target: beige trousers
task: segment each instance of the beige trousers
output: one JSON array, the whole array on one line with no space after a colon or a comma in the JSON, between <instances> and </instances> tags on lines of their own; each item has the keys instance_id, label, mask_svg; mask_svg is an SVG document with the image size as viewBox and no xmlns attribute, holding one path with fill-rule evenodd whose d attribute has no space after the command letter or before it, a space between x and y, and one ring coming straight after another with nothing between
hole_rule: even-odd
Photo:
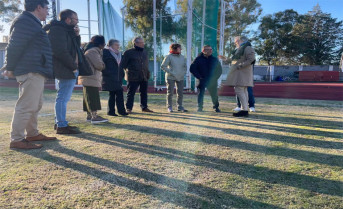
<instances>
[{"instance_id":1,"label":"beige trousers","mask_svg":"<svg viewBox=\"0 0 343 209\"><path fill-rule=\"evenodd\" d=\"M237 86L233 89L235 89L235 92L239 99L241 103L241 109L245 111L246 111L250 110L248 108L248 103L249 99L248 94L247 87Z\"/></svg>"},{"instance_id":2,"label":"beige trousers","mask_svg":"<svg viewBox=\"0 0 343 209\"><path fill-rule=\"evenodd\" d=\"M183 109L183 104L182 106L183 101L183 97L184 81L179 81L168 79L167 80L166 84L167 86L167 108L172 107L172 102L174 90L175 84L176 84L177 99L178 109L179 110Z\"/></svg>"},{"instance_id":3,"label":"beige trousers","mask_svg":"<svg viewBox=\"0 0 343 209\"><path fill-rule=\"evenodd\" d=\"M25 139L25 130L27 137L37 136L39 134L37 121L39 112L42 107L43 101L43 93L44 87L45 77L37 73L29 73L24 75L16 76L16 79L19 84L19 97L15 106L11 127L11 141L19 141Z\"/></svg>"}]
</instances>

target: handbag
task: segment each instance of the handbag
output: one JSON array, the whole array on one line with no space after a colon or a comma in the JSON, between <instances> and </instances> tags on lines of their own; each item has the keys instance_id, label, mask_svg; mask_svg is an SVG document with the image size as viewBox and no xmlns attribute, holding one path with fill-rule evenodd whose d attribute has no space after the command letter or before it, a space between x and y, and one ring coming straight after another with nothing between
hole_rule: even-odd
<instances>
[{"instance_id":1,"label":"handbag","mask_svg":"<svg viewBox=\"0 0 343 209\"><path fill-rule=\"evenodd\" d=\"M83 52L81 52L82 62L79 61L79 65L78 63L79 69L79 76L89 76L93 75L93 71L90 66Z\"/></svg>"},{"instance_id":2,"label":"handbag","mask_svg":"<svg viewBox=\"0 0 343 209\"><path fill-rule=\"evenodd\" d=\"M73 41L73 43L77 50L78 55L79 59L78 65L79 75L80 76L90 76L94 74L93 71L90 66L83 52L76 42L74 38Z\"/></svg>"}]
</instances>

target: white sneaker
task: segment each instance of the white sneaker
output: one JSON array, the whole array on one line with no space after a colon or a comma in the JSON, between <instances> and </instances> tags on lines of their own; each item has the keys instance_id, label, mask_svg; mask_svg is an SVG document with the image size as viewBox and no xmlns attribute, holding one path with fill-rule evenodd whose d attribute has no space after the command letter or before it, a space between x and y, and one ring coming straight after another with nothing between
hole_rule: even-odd
<instances>
[{"instance_id":1,"label":"white sneaker","mask_svg":"<svg viewBox=\"0 0 343 209\"><path fill-rule=\"evenodd\" d=\"M236 108L232 110L237 112L242 110L241 109L240 107L239 107L236 107Z\"/></svg>"},{"instance_id":2,"label":"white sneaker","mask_svg":"<svg viewBox=\"0 0 343 209\"><path fill-rule=\"evenodd\" d=\"M251 107L249 108L250 112L255 112L255 108L253 107Z\"/></svg>"},{"instance_id":3,"label":"white sneaker","mask_svg":"<svg viewBox=\"0 0 343 209\"><path fill-rule=\"evenodd\" d=\"M168 107L168 112L171 112L169 113L173 112L173 111L172 107Z\"/></svg>"}]
</instances>

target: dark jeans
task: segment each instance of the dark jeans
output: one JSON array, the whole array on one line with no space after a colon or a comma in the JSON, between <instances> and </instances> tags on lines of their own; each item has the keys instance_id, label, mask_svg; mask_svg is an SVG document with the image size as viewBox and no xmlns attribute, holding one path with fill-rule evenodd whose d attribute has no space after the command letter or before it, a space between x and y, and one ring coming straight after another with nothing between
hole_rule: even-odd
<instances>
[{"instance_id":1,"label":"dark jeans","mask_svg":"<svg viewBox=\"0 0 343 209\"><path fill-rule=\"evenodd\" d=\"M128 110L132 110L134 103L134 98L136 91L138 88L139 86L140 98L140 106L143 110L144 109L148 107L147 104L148 97L147 93L148 87L148 81L132 82L129 81L127 84L127 92L126 109Z\"/></svg>"},{"instance_id":2,"label":"dark jeans","mask_svg":"<svg viewBox=\"0 0 343 209\"><path fill-rule=\"evenodd\" d=\"M109 91L108 108L108 114L115 114L115 105L117 108L117 110L119 114L124 114L126 111L124 106L124 102L123 89L119 89L121 90L111 91Z\"/></svg>"},{"instance_id":3,"label":"dark jeans","mask_svg":"<svg viewBox=\"0 0 343 209\"><path fill-rule=\"evenodd\" d=\"M207 86L207 90L209 91L212 101L213 105L213 109L220 107L219 106L218 95L217 90L217 86ZM205 87L198 87L198 108L202 109L203 107L203 102L205 91Z\"/></svg>"},{"instance_id":4,"label":"dark jeans","mask_svg":"<svg viewBox=\"0 0 343 209\"><path fill-rule=\"evenodd\" d=\"M255 107L255 99L253 93L253 87L248 87L247 89L248 91L249 100L248 98L249 105L249 109L251 107ZM237 107L241 107L241 104L239 99L236 95L237 105Z\"/></svg>"}]
</instances>

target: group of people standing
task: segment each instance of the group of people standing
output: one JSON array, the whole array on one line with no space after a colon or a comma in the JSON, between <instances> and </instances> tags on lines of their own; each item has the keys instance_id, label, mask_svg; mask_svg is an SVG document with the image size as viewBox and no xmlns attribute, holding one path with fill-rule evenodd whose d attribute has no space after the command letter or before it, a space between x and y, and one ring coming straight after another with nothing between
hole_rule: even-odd
<instances>
[{"instance_id":1,"label":"group of people standing","mask_svg":"<svg viewBox=\"0 0 343 209\"><path fill-rule=\"evenodd\" d=\"M41 21L45 21L48 14L48 0L25 0L25 11L14 20L11 27L10 39L7 49L4 75L11 77L15 77L19 84L19 98L16 104L11 127L11 139L10 148L29 149L35 149L43 146L30 142L54 140L57 137L48 137L38 131L37 118L43 102L44 81L48 78L55 78L57 82L57 92L55 104L55 126L56 134L76 134L81 133L77 127L70 125L66 118L67 106L76 83L83 85L83 110L87 113L86 120L93 124L105 122L109 120L98 115L101 105L99 89L109 92L107 116L117 116L116 109L118 114L125 116L133 112L134 97L138 87L140 94L140 106L142 111L149 113L153 112L148 106L148 81L150 77L148 55L144 47L144 39L140 37L133 38L133 48L127 50L122 54L120 50L120 41L113 39L109 40L107 46L103 36L99 35L93 36L88 44L81 47L80 29L77 25L79 21L77 13L68 9L63 11L59 14L60 20L54 20L42 27ZM255 54L249 42L243 37L237 36L235 40L237 48L232 58L232 65L227 80L227 84L234 87L242 108L232 115L239 116L248 116L248 101L251 100L248 93L248 87L253 87L253 80L252 65L255 59ZM222 73L222 67L218 58L212 55L212 46L205 45L190 67L190 72L198 79L198 112L203 111L203 101L206 88L211 95L214 112L220 112L218 97L218 80ZM166 72L165 76L167 87L167 112L174 112L172 100L175 86L177 95L177 111L187 112L183 105L184 78L187 71L186 59L181 54L181 45L175 43L170 45L170 52L162 62L161 69ZM125 106L122 83L125 76L127 83L127 94ZM223 56L219 56L220 59L228 59Z\"/></svg>"}]
</instances>

